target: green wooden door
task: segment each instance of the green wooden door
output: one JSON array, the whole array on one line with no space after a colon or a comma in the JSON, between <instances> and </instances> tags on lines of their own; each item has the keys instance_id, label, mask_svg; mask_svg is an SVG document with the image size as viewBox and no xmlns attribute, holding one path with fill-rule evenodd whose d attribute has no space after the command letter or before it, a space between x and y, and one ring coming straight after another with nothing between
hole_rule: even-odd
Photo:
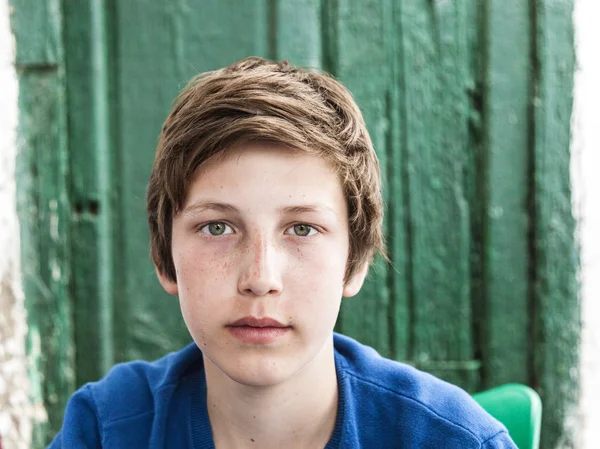
<instances>
[{"instance_id":1,"label":"green wooden door","mask_svg":"<svg viewBox=\"0 0 600 449\"><path fill-rule=\"evenodd\" d=\"M574 403L579 325L575 249L569 187L569 129L573 67L572 0L505 1L351 0L273 0L133 1L13 0L20 89L22 151L19 174L19 207L22 226L24 278L30 320L29 349L34 364L31 371L34 398L45 405L50 422L37 426L36 444L41 445L59 428L66 399L76 386L102 376L114 363L137 358L154 359L191 341L179 313L177 300L161 291L150 259L145 211L145 191L158 134L173 98L194 74L223 66L250 55L289 60L298 65L324 68L340 78L352 91L364 114L384 171L384 192L387 203L386 229L393 266L378 261L359 297L344 301L337 329L377 348L384 355L411 363L473 391L508 382L529 383L541 393L545 407L544 448L573 439L564 419Z\"/></svg>"}]
</instances>

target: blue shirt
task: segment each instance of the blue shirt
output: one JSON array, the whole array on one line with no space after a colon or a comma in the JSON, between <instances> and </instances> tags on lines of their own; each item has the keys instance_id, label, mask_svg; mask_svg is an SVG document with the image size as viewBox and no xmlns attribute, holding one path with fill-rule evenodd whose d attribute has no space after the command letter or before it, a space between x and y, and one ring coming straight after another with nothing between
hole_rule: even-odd
<instances>
[{"instance_id":1,"label":"blue shirt","mask_svg":"<svg viewBox=\"0 0 600 449\"><path fill-rule=\"evenodd\" d=\"M334 334L335 359L339 392L338 410L334 432L325 449L385 449L389 448L440 449L451 448L516 449L505 428L487 413L463 390L407 365L383 358L374 350L342 335ZM202 354L194 343L153 363L133 362L117 365L101 381L85 385L73 395L67 406L62 429L50 446L51 449L115 448L140 449L174 448L215 449L206 406L206 386Z\"/></svg>"}]
</instances>

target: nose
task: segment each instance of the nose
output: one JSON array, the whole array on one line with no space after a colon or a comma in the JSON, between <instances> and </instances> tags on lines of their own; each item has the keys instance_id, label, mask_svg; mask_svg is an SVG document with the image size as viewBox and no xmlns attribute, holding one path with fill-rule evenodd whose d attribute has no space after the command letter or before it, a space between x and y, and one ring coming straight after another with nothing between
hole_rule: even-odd
<instances>
[{"instance_id":1,"label":"nose","mask_svg":"<svg viewBox=\"0 0 600 449\"><path fill-rule=\"evenodd\" d=\"M245 296L262 297L268 295L276 296L280 294L282 290L281 267L280 253L273 243L262 237L259 237L248 243L246 250L238 285L239 292Z\"/></svg>"}]
</instances>

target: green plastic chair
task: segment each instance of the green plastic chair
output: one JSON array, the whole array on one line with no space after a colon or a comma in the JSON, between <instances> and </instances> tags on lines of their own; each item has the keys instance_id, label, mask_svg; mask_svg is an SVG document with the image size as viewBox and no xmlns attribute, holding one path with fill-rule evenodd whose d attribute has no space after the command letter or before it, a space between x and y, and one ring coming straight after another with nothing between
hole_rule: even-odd
<instances>
[{"instance_id":1,"label":"green plastic chair","mask_svg":"<svg viewBox=\"0 0 600 449\"><path fill-rule=\"evenodd\" d=\"M530 387L520 384L506 384L489 390L474 394L473 398L490 414L506 426L511 437L519 449L538 449L539 447L542 412L542 404L539 395Z\"/></svg>"}]
</instances>

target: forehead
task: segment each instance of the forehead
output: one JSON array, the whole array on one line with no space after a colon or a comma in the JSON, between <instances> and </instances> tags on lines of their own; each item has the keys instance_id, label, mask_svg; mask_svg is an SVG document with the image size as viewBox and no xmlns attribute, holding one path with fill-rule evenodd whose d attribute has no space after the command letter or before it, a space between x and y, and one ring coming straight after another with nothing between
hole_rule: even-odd
<instances>
[{"instance_id":1,"label":"forehead","mask_svg":"<svg viewBox=\"0 0 600 449\"><path fill-rule=\"evenodd\" d=\"M345 210L345 201L341 182L331 163L324 158L317 155L272 144L252 143L237 146L206 161L196 172L189 188L185 204L207 197L244 204L261 202L265 206L271 205L288 206L292 203L313 202L318 201L338 211Z\"/></svg>"}]
</instances>

